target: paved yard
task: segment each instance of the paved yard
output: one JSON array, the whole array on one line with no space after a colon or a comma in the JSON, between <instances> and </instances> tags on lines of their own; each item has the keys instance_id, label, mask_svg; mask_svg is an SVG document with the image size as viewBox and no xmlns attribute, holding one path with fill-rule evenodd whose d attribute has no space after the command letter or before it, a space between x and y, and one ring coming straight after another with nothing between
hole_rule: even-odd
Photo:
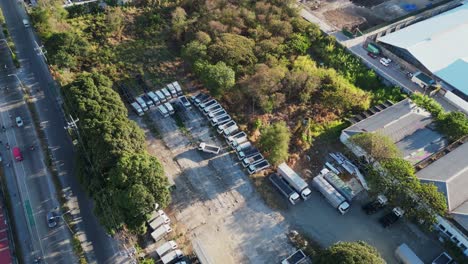
<instances>
[{"instance_id":1,"label":"paved yard","mask_svg":"<svg viewBox=\"0 0 468 264\"><path fill-rule=\"evenodd\" d=\"M168 176L173 178L176 185L171 206L172 216L187 229L186 234L191 237L194 249L204 255L212 263L277 263L294 250L288 243L286 235L288 227L280 213L274 211L267 207L256 191L234 156L227 153L227 146L216 137L216 133L196 109L191 109L185 117L185 125L189 133L183 134L172 117L162 118L157 111L153 110L150 114L162 137L162 141L149 137L149 151L161 159L164 164ZM201 152L196 149L199 140L223 146L223 150L216 156Z\"/></svg>"}]
</instances>

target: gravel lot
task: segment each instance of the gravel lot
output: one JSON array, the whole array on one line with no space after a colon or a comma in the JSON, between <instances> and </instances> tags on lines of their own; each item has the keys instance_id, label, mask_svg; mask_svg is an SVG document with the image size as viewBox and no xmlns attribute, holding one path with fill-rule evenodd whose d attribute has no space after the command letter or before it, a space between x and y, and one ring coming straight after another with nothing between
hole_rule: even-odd
<instances>
[{"instance_id":1,"label":"gravel lot","mask_svg":"<svg viewBox=\"0 0 468 264\"><path fill-rule=\"evenodd\" d=\"M177 187L172 193L172 202L170 208L173 217L186 228L186 235L192 238L193 248L212 263L278 263L295 249L288 242L286 235L288 227L280 213L274 211L267 207L253 187L251 182L246 174L239 165L234 155L228 153L229 150L224 142L221 142L204 117L196 108L184 112L185 133L178 127L174 117L163 118L155 109L148 113L159 130L162 140L156 139L148 135L149 151L158 157L164 165L167 175L173 179ZM209 142L224 147L218 156L200 152L196 148L199 141ZM141 120L137 120L143 126Z\"/></svg>"},{"instance_id":2,"label":"gravel lot","mask_svg":"<svg viewBox=\"0 0 468 264\"><path fill-rule=\"evenodd\" d=\"M366 194L360 194L353 203L349 212L345 215L341 215L333 208L314 189L311 199L293 206L289 205L284 210L274 211L268 207L257 193L248 177L239 165L236 156L228 153L227 145L222 142L203 116L197 109L183 112L185 130L178 127L174 117L163 118L155 109L148 113L160 132L161 139L156 139L147 133L149 151L160 159L164 165L168 177L172 178L177 187L172 193L172 203L169 209L171 215L186 231L185 236L189 237L196 252L212 263L277 263L294 251L286 236L287 230L291 227L313 238L319 243L326 247L339 241L352 241L363 240L376 247L388 263L397 263L393 251L402 243L407 243L425 263L429 262L442 252L440 244L433 238L426 235L410 224L400 221L388 229L384 229L378 222L378 218L386 212L382 211L375 215L367 216L360 208L367 200ZM223 147L219 155L212 155L196 150L199 141L203 141ZM137 120L143 128L141 120Z\"/></svg>"}]
</instances>

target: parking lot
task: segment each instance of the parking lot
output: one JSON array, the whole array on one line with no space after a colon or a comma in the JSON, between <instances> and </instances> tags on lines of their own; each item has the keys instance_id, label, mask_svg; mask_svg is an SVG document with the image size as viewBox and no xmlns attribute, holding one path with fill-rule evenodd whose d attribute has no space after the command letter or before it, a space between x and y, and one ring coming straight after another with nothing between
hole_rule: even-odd
<instances>
[{"instance_id":1,"label":"parking lot","mask_svg":"<svg viewBox=\"0 0 468 264\"><path fill-rule=\"evenodd\" d=\"M348 214L340 215L314 188L311 199L293 206L289 205L285 210L275 211L266 206L233 154L228 153L230 149L221 141L216 132L208 123L199 110L194 107L190 110L177 110L179 117L175 116L164 118L155 109L146 113L157 127L161 140L148 135L149 151L160 159L164 165L167 176L175 182L176 188L172 193L173 200L168 212L185 231L185 235L193 241L191 246L198 255L212 263L276 263L294 251L286 236L288 229L296 229L312 238L325 247L340 241L352 241L363 240L376 247L388 263L397 263L393 252L402 243L408 244L423 261L429 262L442 252L441 246L435 239L424 234L416 227L402 220L385 230L377 221L386 211L369 216L361 210L361 206L368 201L367 194L362 193L356 197ZM201 141L223 147L218 155L201 152L196 148Z\"/></svg>"},{"instance_id":2,"label":"parking lot","mask_svg":"<svg viewBox=\"0 0 468 264\"><path fill-rule=\"evenodd\" d=\"M253 187L248 177L234 155L228 153L227 145L216 137L217 132L213 130L201 113L195 107L190 110L182 112L181 116L184 121L185 129L180 129L175 119L171 117L163 118L158 111L152 110L146 113L150 115L160 134L162 140L149 137L149 151L160 159L164 165L167 175L174 180L176 188L172 193L173 200L169 209L171 216L186 229L185 236L191 237L194 250L212 263L277 263L293 251L293 247L289 244L286 235L288 227L281 215L267 207ZM198 141L202 141L224 147L218 155L209 154L197 150Z\"/></svg>"}]
</instances>

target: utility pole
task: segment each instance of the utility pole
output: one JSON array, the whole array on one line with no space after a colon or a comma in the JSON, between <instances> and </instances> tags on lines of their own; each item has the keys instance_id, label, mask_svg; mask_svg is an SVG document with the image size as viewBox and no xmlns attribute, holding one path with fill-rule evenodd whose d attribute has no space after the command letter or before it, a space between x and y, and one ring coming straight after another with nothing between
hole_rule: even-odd
<instances>
[{"instance_id":1,"label":"utility pole","mask_svg":"<svg viewBox=\"0 0 468 264\"><path fill-rule=\"evenodd\" d=\"M21 88L22 88L24 93L28 94L28 89L27 91L26 87L21 80L17 75L18 74L9 74L6 76L11 77L15 77L18 81L20 84Z\"/></svg>"},{"instance_id":2,"label":"utility pole","mask_svg":"<svg viewBox=\"0 0 468 264\"><path fill-rule=\"evenodd\" d=\"M12 57L14 57L14 53L13 52L8 44L7 40L5 39L0 39L0 41L5 43L12 55Z\"/></svg>"},{"instance_id":3,"label":"utility pole","mask_svg":"<svg viewBox=\"0 0 468 264\"><path fill-rule=\"evenodd\" d=\"M43 56L44 60L47 61L47 57L45 55L47 52L42 44L42 46L39 46L37 42L35 41L34 41L36 46L37 47L33 49L38 52L37 55L39 56Z\"/></svg>"}]
</instances>

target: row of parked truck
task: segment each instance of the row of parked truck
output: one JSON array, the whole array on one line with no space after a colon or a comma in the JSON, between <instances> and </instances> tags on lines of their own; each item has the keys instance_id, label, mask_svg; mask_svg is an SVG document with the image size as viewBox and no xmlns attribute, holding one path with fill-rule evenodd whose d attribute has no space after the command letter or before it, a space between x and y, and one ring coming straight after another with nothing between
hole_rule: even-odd
<instances>
[{"instance_id":1,"label":"row of parked truck","mask_svg":"<svg viewBox=\"0 0 468 264\"><path fill-rule=\"evenodd\" d=\"M192 103L197 106L210 122L212 126L216 128L217 133L223 136L230 147L236 151L237 157L242 163L247 170L249 174L253 174L270 167L269 163L255 146L249 141L246 133L240 130L237 124L230 116L227 112L217 101L217 100L204 93L200 93L191 97ZM221 147L201 142L198 147L199 150L209 153L215 154L219 154Z\"/></svg>"},{"instance_id":2,"label":"row of parked truck","mask_svg":"<svg viewBox=\"0 0 468 264\"><path fill-rule=\"evenodd\" d=\"M134 97L134 102L131 98L133 97L128 94L130 92L124 92L127 94L126 97L131 97L127 99L134 112L139 116L141 116L147 111L153 107L157 107L158 111L165 117L169 115L174 113L174 109L170 103L173 99L183 95L183 92L179 83L176 81L171 83L170 83L165 87L159 90L153 91L148 90L147 86L144 86L145 93L141 95ZM128 90L127 88L123 87L122 90Z\"/></svg>"},{"instance_id":3,"label":"row of parked truck","mask_svg":"<svg viewBox=\"0 0 468 264\"><path fill-rule=\"evenodd\" d=\"M160 241L170 233L173 231L170 225L171 221L170 219L163 210L154 210L147 222L150 228L151 232L151 236L154 240L156 242ZM183 260L181 260L184 256L184 255L175 242L171 240L166 242L157 248L156 251L163 264L184 264L187 263Z\"/></svg>"}]
</instances>

